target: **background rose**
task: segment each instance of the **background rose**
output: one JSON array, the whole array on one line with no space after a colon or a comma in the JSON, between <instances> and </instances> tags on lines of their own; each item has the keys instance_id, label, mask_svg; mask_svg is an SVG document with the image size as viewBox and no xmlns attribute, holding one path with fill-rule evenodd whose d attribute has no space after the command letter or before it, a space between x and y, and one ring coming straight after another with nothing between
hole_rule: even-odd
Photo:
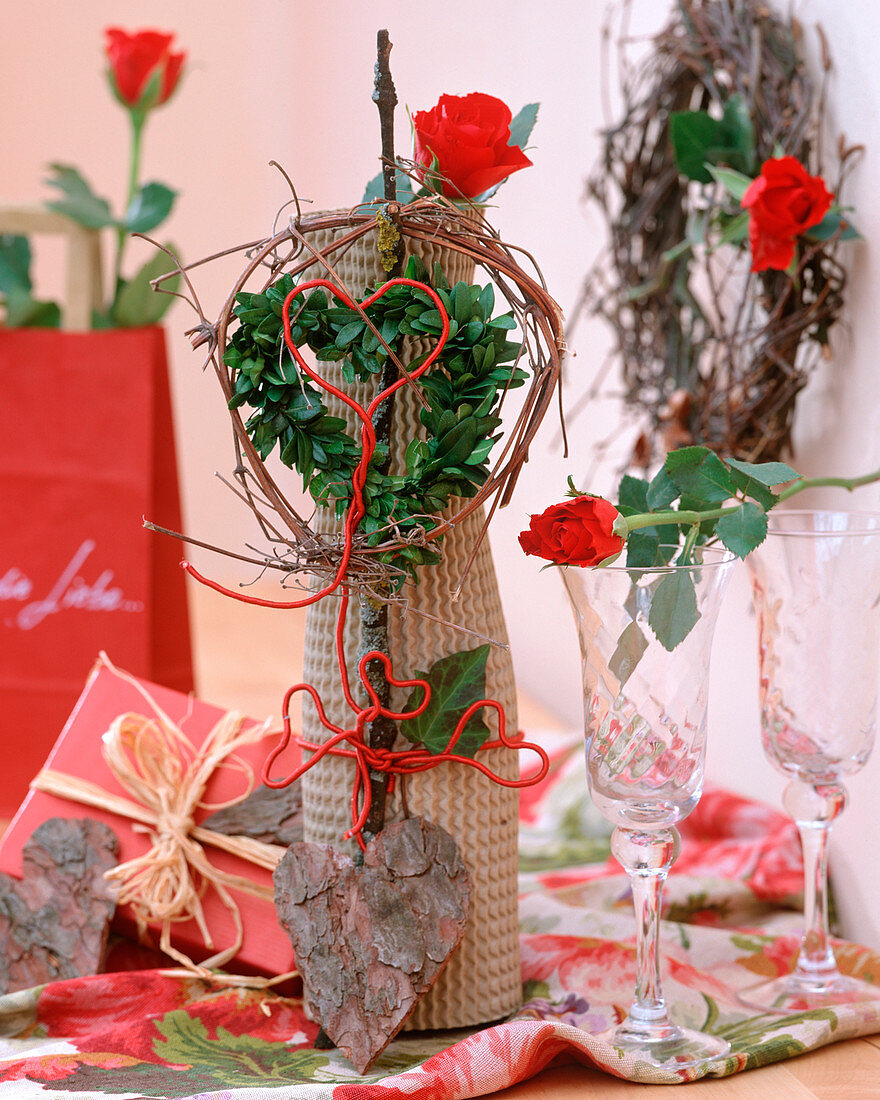
<instances>
[{"instance_id":1,"label":"background rose","mask_svg":"<svg viewBox=\"0 0 880 1100\"><path fill-rule=\"evenodd\" d=\"M173 93L178 83L186 56L185 52L171 53L171 46L174 35L151 30L144 30L130 34L120 28L106 28L106 54L110 64L110 81L115 93L126 106L144 109L164 104ZM158 79L158 89L150 86L154 73Z\"/></svg>"},{"instance_id":2,"label":"background rose","mask_svg":"<svg viewBox=\"0 0 880 1100\"><path fill-rule=\"evenodd\" d=\"M447 179L442 182L442 193L451 198L473 198L481 195L503 182L511 173L533 164L518 145L510 145L512 113L505 103L494 96L475 92L464 96L442 95L436 106L427 111L413 113L414 139L414 160L429 169L436 159L438 173Z\"/></svg>"},{"instance_id":3,"label":"background rose","mask_svg":"<svg viewBox=\"0 0 880 1100\"><path fill-rule=\"evenodd\" d=\"M625 541L613 532L613 525L619 514L617 509L605 499L585 495L551 506L540 514L531 516L529 528L518 536L520 546L526 554L541 557L558 564L568 564L580 566L593 566L620 553Z\"/></svg>"},{"instance_id":4,"label":"background rose","mask_svg":"<svg viewBox=\"0 0 880 1100\"><path fill-rule=\"evenodd\" d=\"M797 158L787 156L765 160L760 175L749 185L741 201L741 206L749 211L749 237L752 254L752 270L787 269L794 257L797 236L821 222L830 208L833 198L821 176L811 176Z\"/></svg>"}]
</instances>

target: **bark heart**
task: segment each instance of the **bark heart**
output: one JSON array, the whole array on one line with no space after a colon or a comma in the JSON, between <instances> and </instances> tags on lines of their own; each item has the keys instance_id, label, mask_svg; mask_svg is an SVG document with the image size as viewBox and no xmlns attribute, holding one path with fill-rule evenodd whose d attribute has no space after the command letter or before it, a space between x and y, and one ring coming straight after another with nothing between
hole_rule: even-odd
<instances>
[{"instance_id":1,"label":"bark heart","mask_svg":"<svg viewBox=\"0 0 880 1100\"><path fill-rule=\"evenodd\" d=\"M109 826L92 819L50 819L39 826L24 845L22 853L22 880L0 873L0 992L7 993L57 980L96 973L101 963L115 906L114 892L102 875L117 863L118 839Z\"/></svg>"},{"instance_id":2,"label":"bark heart","mask_svg":"<svg viewBox=\"0 0 880 1100\"><path fill-rule=\"evenodd\" d=\"M275 871L275 900L280 920L292 941L308 1007L330 1037L362 1074L373 1064L439 976L464 934L468 909L468 873L453 839L441 828L416 817L387 826L366 848L362 867L330 845L303 842L292 845Z\"/></svg>"}]
</instances>

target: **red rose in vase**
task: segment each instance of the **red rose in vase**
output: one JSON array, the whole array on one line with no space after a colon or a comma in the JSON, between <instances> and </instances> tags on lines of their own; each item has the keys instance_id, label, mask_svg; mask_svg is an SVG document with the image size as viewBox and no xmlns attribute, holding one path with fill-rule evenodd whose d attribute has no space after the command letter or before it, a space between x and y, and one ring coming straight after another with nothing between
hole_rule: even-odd
<instances>
[{"instance_id":1,"label":"red rose in vase","mask_svg":"<svg viewBox=\"0 0 880 1100\"><path fill-rule=\"evenodd\" d=\"M151 30L144 30L130 34L116 27L106 29L106 54L110 64L109 78L114 91L123 104L131 108L148 109L165 103L173 93L178 83L186 56L185 52L171 53L171 46L174 35Z\"/></svg>"},{"instance_id":2,"label":"red rose in vase","mask_svg":"<svg viewBox=\"0 0 880 1100\"><path fill-rule=\"evenodd\" d=\"M795 157L787 156L765 160L760 175L748 186L740 205L749 211L749 237L752 255L752 272L771 269L786 270L795 256L797 237L823 220L834 199L821 176L812 176Z\"/></svg>"},{"instance_id":3,"label":"red rose in vase","mask_svg":"<svg viewBox=\"0 0 880 1100\"><path fill-rule=\"evenodd\" d=\"M415 161L429 169L433 166L442 178L442 194L453 199L474 198L501 184L511 173L533 164L519 146L510 144L512 113L503 101L491 95L475 92L464 96L442 95L435 107L426 111L418 111L413 114Z\"/></svg>"},{"instance_id":4,"label":"red rose in vase","mask_svg":"<svg viewBox=\"0 0 880 1100\"><path fill-rule=\"evenodd\" d=\"M541 557L557 564L568 564L578 566L595 566L622 552L625 540L613 532L613 525L620 512L609 502L601 498L585 495L551 506L540 514L531 516L528 529L518 536L520 546L526 554Z\"/></svg>"}]
</instances>

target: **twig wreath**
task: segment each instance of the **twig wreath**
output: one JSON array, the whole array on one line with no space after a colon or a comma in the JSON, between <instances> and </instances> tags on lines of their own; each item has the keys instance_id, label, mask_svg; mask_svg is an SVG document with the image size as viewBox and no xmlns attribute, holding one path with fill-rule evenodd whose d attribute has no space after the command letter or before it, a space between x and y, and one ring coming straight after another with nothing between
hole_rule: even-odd
<instances>
[{"instance_id":1,"label":"twig wreath","mask_svg":"<svg viewBox=\"0 0 880 1100\"><path fill-rule=\"evenodd\" d=\"M619 46L623 114L605 130L602 154L587 184L587 193L607 222L608 246L588 276L572 322L581 314L600 315L610 324L622 369L625 401L636 412L643 431L635 446L633 464L649 466L675 446L701 443L745 461L776 459L790 450L796 399L819 357L828 353L828 334L841 315L846 276L837 254L841 241L856 235L839 216L824 221L802 239L796 261L787 269L749 269L749 215L739 207L745 185L772 158L795 158L806 172L821 174L825 96L831 61L820 29L822 76L817 88L802 58L802 28L795 18L775 15L762 0L675 0L672 17L638 64L630 63L625 33ZM838 176L830 185L838 201L856 150L841 137L837 148ZM631 0L622 0L624 20Z\"/></svg>"},{"instance_id":2,"label":"twig wreath","mask_svg":"<svg viewBox=\"0 0 880 1100\"><path fill-rule=\"evenodd\" d=\"M362 236L387 232L387 205L298 216L273 237L226 251L247 251L249 259L213 324L205 316L186 269L187 299L200 316L200 324L190 331L195 346L206 344L228 405L236 442L235 490L252 510L272 548L253 558L211 545L209 549L291 575L335 576L344 557L346 583L374 593L388 586L395 593L414 566L436 560L438 540L482 504L491 500L490 513L508 501L531 441L556 391L563 343L561 314L530 255L502 241L481 217L440 197L419 199L394 211L396 226L404 239L438 243L472 258L497 287L510 310L495 317L493 286L449 285L439 269L429 274L417 258L411 256L405 276L426 286L392 285L381 297L355 301L332 266ZM343 379L367 380L388 359L398 368L402 383L418 390L424 435L407 448L405 472L383 473L381 448L367 469L363 487L365 514L346 554L344 533L318 531L291 503L264 461L277 447L283 465L297 469L318 508L333 507L339 517L349 507L360 448L341 418L328 415L318 389L285 347L284 329L288 319L291 343L310 347L317 361L340 361ZM404 367L398 354L401 337L440 337L439 297L449 318L449 338L432 369L417 378L424 356ZM531 383L512 428L492 465L489 460L505 394L529 378L523 364L531 367ZM285 312L283 307L304 273L318 271L327 280ZM322 229L342 232L321 250L309 238ZM252 277L269 269L257 291L245 290ZM533 263L531 275L520 266L516 253ZM522 334L519 342L507 338L515 328ZM245 420L239 411L246 405L253 411ZM248 603L261 600L233 593Z\"/></svg>"}]
</instances>

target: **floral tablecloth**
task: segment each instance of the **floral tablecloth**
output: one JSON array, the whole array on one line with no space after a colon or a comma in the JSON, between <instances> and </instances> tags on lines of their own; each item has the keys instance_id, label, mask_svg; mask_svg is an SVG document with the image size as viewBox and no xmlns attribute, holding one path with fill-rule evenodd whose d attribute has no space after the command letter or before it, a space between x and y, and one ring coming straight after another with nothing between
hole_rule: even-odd
<instances>
[{"instance_id":1,"label":"floral tablecloth","mask_svg":"<svg viewBox=\"0 0 880 1100\"><path fill-rule=\"evenodd\" d=\"M0 1097L188 1098L202 1100L357 1100L425 1097L443 1100L483 1096L534 1075L555 1059L578 1060L631 1080L681 1082L690 1079L686 1070L659 1071L618 1055L595 1036L624 1015L635 981L634 922L626 879L608 856L608 831L586 799L580 750L558 752L549 782L523 797L521 932L524 1007L511 1019L480 1031L405 1034L390 1045L368 1077L359 1077L338 1052L313 1049L316 1026L304 1017L298 999L253 990L213 988L199 980L154 970L130 970L52 984L0 998ZM736 998L737 991L790 970L797 955L801 866L796 828L781 812L711 789L682 829L684 847L667 886L661 947L664 989L677 1021L728 1038L733 1053L709 1065L708 1074L722 1076L776 1061L837 1040L880 1031L880 956L864 947L838 942L836 955L843 970L879 984L877 1002L777 1016L752 1016Z\"/></svg>"}]
</instances>

